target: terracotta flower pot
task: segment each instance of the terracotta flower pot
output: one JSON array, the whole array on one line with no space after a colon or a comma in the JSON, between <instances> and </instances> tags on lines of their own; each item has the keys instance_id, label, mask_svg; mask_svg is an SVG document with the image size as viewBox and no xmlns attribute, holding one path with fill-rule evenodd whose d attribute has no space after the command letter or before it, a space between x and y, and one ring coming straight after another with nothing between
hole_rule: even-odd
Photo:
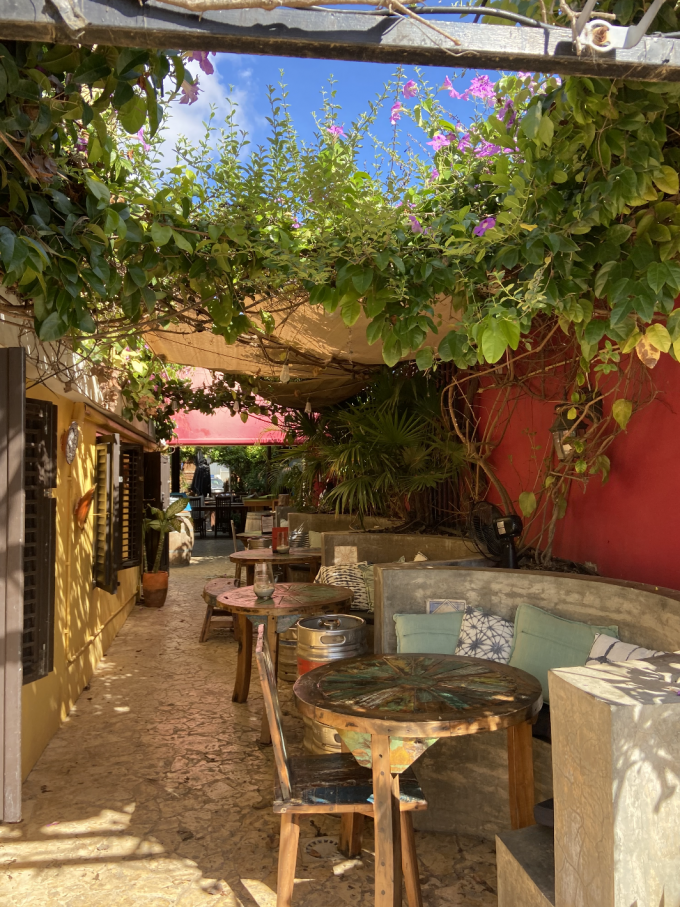
<instances>
[{"instance_id":1,"label":"terracotta flower pot","mask_svg":"<svg viewBox=\"0 0 680 907\"><path fill-rule=\"evenodd\" d=\"M169 574L160 570L158 573L144 573L142 577L142 582L144 602L145 606L153 608L160 608L164 606L167 595Z\"/></svg>"}]
</instances>

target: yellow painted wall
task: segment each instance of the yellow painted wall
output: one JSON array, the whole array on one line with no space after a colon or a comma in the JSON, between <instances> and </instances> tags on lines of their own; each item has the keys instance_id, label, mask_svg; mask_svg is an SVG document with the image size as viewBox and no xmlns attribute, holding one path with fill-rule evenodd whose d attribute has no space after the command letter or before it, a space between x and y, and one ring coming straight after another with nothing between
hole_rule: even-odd
<instances>
[{"instance_id":1,"label":"yellow painted wall","mask_svg":"<svg viewBox=\"0 0 680 907\"><path fill-rule=\"evenodd\" d=\"M73 515L75 504L84 493L94 485L96 426L85 419L83 405L57 395L43 386L27 389L27 397L48 400L58 406L58 423L56 548L54 669L48 676L23 687L22 708L22 769L25 778L70 710L135 603L139 572L135 567L118 573L119 587L115 596L93 587L93 517L91 509L84 531L78 528ZM69 465L61 448L62 436L72 421L77 421L80 429L80 442L74 462Z\"/></svg>"}]
</instances>

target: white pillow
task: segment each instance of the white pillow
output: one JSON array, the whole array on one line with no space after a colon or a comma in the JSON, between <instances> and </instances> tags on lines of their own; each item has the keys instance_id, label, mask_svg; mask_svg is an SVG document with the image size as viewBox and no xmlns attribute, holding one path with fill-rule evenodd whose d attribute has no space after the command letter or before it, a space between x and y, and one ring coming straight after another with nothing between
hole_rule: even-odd
<instances>
[{"instance_id":1,"label":"white pillow","mask_svg":"<svg viewBox=\"0 0 680 907\"><path fill-rule=\"evenodd\" d=\"M662 651L652 650L631 644L626 643L605 634L596 634L586 665L590 666L602 664L611 664L649 658L666 654Z\"/></svg>"},{"instance_id":2,"label":"white pillow","mask_svg":"<svg viewBox=\"0 0 680 907\"><path fill-rule=\"evenodd\" d=\"M500 617L466 606L458 643L455 651L456 655L481 658L507 664L512 653L514 634L514 624Z\"/></svg>"},{"instance_id":3,"label":"white pillow","mask_svg":"<svg viewBox=\"0 0 680 907\"><path fill-rule=\"evenodd\" d=\"M339 586L350 589L354 594L352 609L369 610L370 604L363 573L357 565L337 565L333 566L322 566L313 582Z\"/></svg>"}]
</instances>

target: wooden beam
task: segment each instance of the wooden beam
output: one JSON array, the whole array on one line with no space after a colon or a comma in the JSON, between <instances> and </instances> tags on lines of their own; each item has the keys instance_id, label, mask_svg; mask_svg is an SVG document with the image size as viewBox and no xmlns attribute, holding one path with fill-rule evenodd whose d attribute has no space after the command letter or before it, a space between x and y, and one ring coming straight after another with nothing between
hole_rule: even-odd
<instances>
[{"instance_id":1,"label":"wooden beam","mask_svg":"<svg viewBox=\"0 0 680 907\"><path fill-rule=\"evenodd\" d=\"M26 0L0 0L0 31L3 40L35 40L144 47L218 51L251 54L506 70L518 70L661 81L680 81L680 40L660 37L645 37L637 47L594 56L574 54L570 30L503 26L436 20L437 26L460 42L458 48L441 36L410 19L376 16L341 10L300 10L279 8L274 11L246 10L207 13L200 17L151 0L140 5L139 0L59 0L75 10L83 27L71 31L51 2L35 4Z\"/></svg>"}]
</instances>

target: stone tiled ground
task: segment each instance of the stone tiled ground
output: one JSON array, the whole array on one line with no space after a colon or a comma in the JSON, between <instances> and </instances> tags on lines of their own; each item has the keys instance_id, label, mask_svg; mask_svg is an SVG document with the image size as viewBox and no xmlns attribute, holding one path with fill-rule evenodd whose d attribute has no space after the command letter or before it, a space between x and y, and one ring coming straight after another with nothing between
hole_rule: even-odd
<instances>
[{"instance_id":1,"label":"stone tiled ground","mask_svg":"<svg viewBox=\"0 0 680 907\"><path fill-rule=\"evenodd\" d=\"M230 633L220 630L203 646L197 641L205 606L199 593L208 578L229 572L229 563L223 546L203 542L199 549L201 556L191 567L173 571L167 605L159 612L136 607L64 726L51 742L24 786L24 820L19 826L0 826L0 907L192 907L218 903L230 907L275 907L278 821L271 810L273 762L272 751L258 746L262 700L255 675L248 704L231 703L237 647ZM494 844L469 838L416 833L426 907L492 907L496 905ZM367 823L362 866L335 875L332 862L307 855L305 845L317 835L337 835L339 819L315 817L303 825L294 907L371 907L373 900L372 823ZM285 729L293 753L301 750L301 722L295 713L290 684L280 683Z\"/></svg>"}]
</instances>

